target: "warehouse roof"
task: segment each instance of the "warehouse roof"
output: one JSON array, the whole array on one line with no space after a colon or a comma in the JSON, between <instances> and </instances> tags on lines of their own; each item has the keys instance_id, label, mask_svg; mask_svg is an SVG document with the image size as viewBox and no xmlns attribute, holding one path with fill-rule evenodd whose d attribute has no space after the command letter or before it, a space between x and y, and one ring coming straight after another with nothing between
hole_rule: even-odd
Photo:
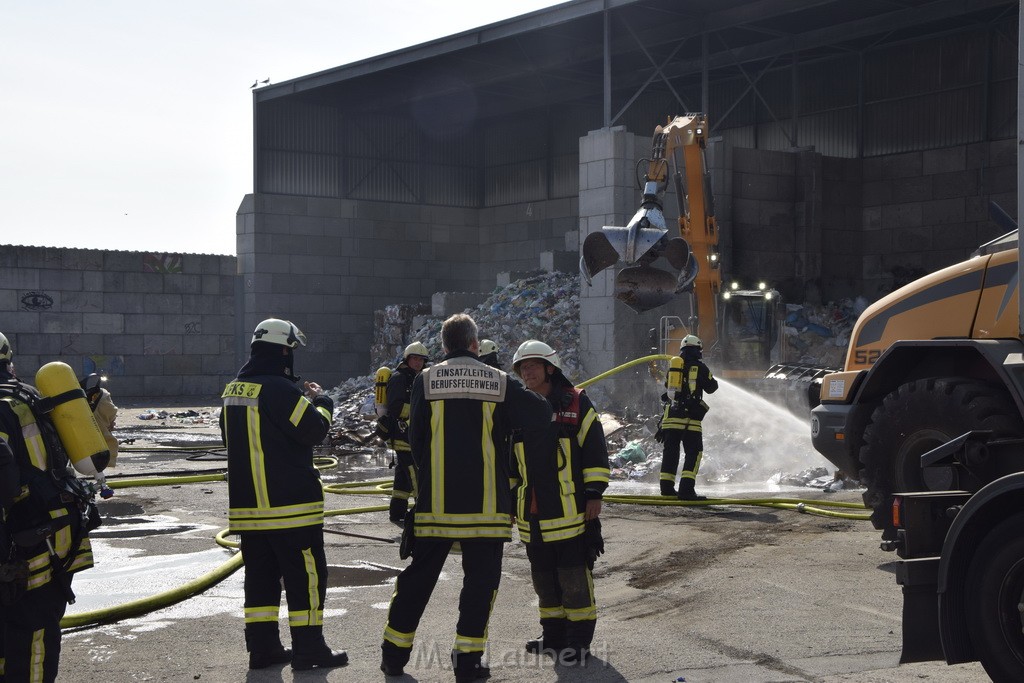
<instances>
[{"instance_id":1,"label":"warehouse roof","mask_svg":"<svg viewBox=\"0 0 1024 683\"><path fill-rule=\"evenodd\" d=\"M575 0L510 19L255 90L256 104L292 97L349 110L403 109L421 102L472 90L485 116L519 109L577 101L601 100L605 86L605 17L608 21L610 86L613 100L620 104L644 88L669 90L700 82L705 63L711 80L745 74L751 80L759 70L786 55L798 54L801 61L862 50L986 23L1017 10L1015 0L857 0Z\"/></svg>"}]
</instances>

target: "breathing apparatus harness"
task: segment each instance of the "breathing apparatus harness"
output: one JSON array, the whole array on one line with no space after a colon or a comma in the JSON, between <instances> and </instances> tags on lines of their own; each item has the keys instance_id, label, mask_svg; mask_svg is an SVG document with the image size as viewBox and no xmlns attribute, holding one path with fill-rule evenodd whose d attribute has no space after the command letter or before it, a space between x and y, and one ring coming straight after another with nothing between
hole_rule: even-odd
<instances>
[{"instance_id":1,"label":"breathing apparatus harness","mask_svg":"<svg viewBox=\"0 0 1024 683\"><path fill-rule=\"evenodd\" d=\"M49 414L59 403L85 395L81 388L43 399L16 378L10 377L0 381L0 400L12 400L26 405L34 419L47 454L47 469L43 470L18 462L18 469L28 494L19 502L31 504L29 520L43 520L10 524L11 515L6 515L0 525L0 603L11 604L26 589L27 561L18 550L46 543L54 579L58 581L70 604L76 601L67 572L88 532L98 527L102 522L95 500L95 491L91 485L73 474L68 456ZM71 515L77 515L79 523L74 525L69 550L63 561L57 554L52 542L53 535L60 527L54 527L48 511L63 506Z\"/></svg>"}]
</instances>

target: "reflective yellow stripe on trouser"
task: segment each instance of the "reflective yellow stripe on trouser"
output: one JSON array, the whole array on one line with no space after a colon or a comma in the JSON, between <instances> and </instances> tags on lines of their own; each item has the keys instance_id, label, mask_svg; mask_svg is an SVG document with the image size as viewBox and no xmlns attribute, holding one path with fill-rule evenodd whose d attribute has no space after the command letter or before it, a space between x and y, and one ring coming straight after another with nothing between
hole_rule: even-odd
<instances>
[{"instance_id":1,"label":"reflective yellow stripe on trouser","mask_svg":"<svg viewBox=\"0 0 1024 683\"><path fill-rule=\"evenodd\" d=\"M472 637L463 635L456 633L453 650L466 653L477 652L482 652L485 650L488 636L488 628L485 627L483 637ZM490 616L493 612L493 608L497 594L497 590L493 591L488 610L487 624L489 625Z\"/></svg>"},{"instance_id":2,"label":"reflective yellow stripe on trouser","mask_svg":"<svg viewBox=\"0 0 1024 683\"><path fill-rule=\"evenodd\" d=\"M692 470L683 470L680 475L680 479L688 479L695 480L698 471L701 463L703 452L699 451L695 460L695 463Z\"/></svg>"},{"instance_id":3,"label":"reflective yellow stripe on trouser","mask_svg":"<svg viewBox=\"0 0 1024 683\"><path fill-rule=\"evenodd\" d=\"M306 572L309 610L289 611L289 627L323 626L323 613L319 598L319 578L317 572L315 560L310 549L306 548L302 551Z\"/></svg>"},{"instance_id":4,"label":"reflective yellow stripe on trouser","mask_svg":"<svg viewBox=\"0 0 1024 683\"><path fill-rule=\"evenodd\" d=\"M270 622L277 623L279 615L279 605L272 605L268 606L244 607L244 623L250 623Z\"/></svg>"},{"instance_id":5,"label":"reflective yellow stripe on trouser","mask_svg":"<svg viewBox=\"0 0 1024 683\"><path fill-rule=\"evenodd\" d=\"M44 664L45 662L46 649L44 637L45 633L45 629L40 629L33 632L31 648L31 658L29 670L29 679L30 683L40 683L44 680L45 670Z\"/></svg>"}]
</instances>

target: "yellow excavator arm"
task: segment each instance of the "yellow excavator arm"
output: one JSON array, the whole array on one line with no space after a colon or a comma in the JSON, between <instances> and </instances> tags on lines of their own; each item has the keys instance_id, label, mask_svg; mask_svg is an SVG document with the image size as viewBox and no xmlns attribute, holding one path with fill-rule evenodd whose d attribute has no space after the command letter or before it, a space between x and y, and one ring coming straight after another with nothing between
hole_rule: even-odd
<instances>
[{"instance_id":1,"label":"yellow excavator arm","mask_svg":"<svg viewBox=\"0 0 1024 683\"><path fill-rule=\"evenodd\" d=\"M667 303L682 291L694 292L697 334L708 343L714 343L716 324L716 298L721 286L717 249L718 233L705 155L707 136L707 120L704 114L688 114L674 118L654 131L651 157L647 161L642 205L626 227L604 226L601 232L588 235L584 242L579 269L589 285L594 274L623 260L626 265L615 277L615 296L639 313ZM678 224L680 237L670 236L663 214L663 199L670 173L670 164L676 169L673 174L681 208ZM651 265L660 257L664 257L671 271Z\"/></svg>"}]
</instances>

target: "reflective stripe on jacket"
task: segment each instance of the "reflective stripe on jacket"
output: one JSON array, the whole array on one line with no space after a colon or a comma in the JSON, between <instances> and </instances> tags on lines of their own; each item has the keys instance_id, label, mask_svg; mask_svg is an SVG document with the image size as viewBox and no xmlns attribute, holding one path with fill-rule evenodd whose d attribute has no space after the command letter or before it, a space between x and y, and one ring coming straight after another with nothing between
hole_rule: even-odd
<instances>
[{"instance_id":1,"label":"reflective stripe on jacket","mask_svg":"<svg viewBox=\"0 0 1024 683\"><path fill-rule=\"evenodd\" d=\"M389 434L391 443L395 451L410 451L408 440L408 422L410 415L410 400L413 381L418 373L403 362L396 369L392 374L387 386L386 394L387 398L387 412L383 420Z\"/></svg>"},{"instance_id":2,"label":"reflective stripe on jacket","mask_svg":"<svg viewBox=\"0 0 1024 683\"><path fill-rule=\"evenodd\" d=\"M229 527L231 532L277 531L323 524L324 499L320 476L313 463L313 447L322 442L327 435L332 421L333 403L326 395L318 397L311 403L293 381L281 376L262 375L238 379L228 384L222 394L223 408L220 420L222 435L228 454Z\"/></svg>"},{"instance_id":3,"label":"reflective stripe on jacket","mask_svg":"<svg viewBox=\"0 0 1024 683\"><path fill-rule=\"evenodd\" d=\"M11 390L17 389L38 398L38 392L32 387L10 378L0 383L0 438L7 442L16 463L16 469L5 468L0 475L13 476L16 472L18 492L6 516L11 532L24 531L50 521L53 529L51 540L58 555L65 563L66 572L70 574L93 566L92 548L88 537L78 538L82 520L76 504L66 505L61 499L61 493L51 475L52 463L43 433L43 429L53 429L52 425L41 425L29 405ZM48 550L44 542L23 550L29 565L28 589L32 590L48 583L53 578ZM58 460L58 469L67 469L66 460ZM12 482L4 482L5 490Z\"/></svg>"},{"instance_id":4,"label":"reflective stripe on jacket","mask_svg":"<svg viewBox=\"0 0 1024 683\"><path fill-rule=\"evenodd\" d=\"M601 423L589 398L581 389L555 385L548 399L555 409L550 425L542 438L534 439L526 435L515 443L515 468L513 483L517 484L517 525L523 542L551 542L569 539L584 533L584 515L587 498L600 498L609 483L608 451ZM531 521L536 521L541 533L541 539L532 538Z\"/></svg>"},{"instance_id":5,"label":"reflective stripe on jacket","mask_svg":"<svg viewBox=\"0 0 1024 683\"><path fill-rule=\"evenodd\" d=\"M702 401L704 393L713 394L718 388L718 383L707 366L700 360L686 362L683 370L684 388L680 391L675 400L665 405L661 423L661 429L670 429L696 431L702 431L702 420L689 418L686 414L685 407L687 400Z\"/></svg>"},{"instance_id":6,"label":"reflective stripe on jacket","mask_svg":"<svg viewBox=\"0 0 1024 683\"><path fill-rule=\"evenodd\" d=\"M409 435L417 476L417 499L415 515L415 536L429 538L511 540L511 507L508 436L513 428L534 432L546 428L552 414L547 402L541 395L527 390L504 372L481 363L469 351L459 351L420 373L413 384Z\"/></svg>"}]
</instances>

